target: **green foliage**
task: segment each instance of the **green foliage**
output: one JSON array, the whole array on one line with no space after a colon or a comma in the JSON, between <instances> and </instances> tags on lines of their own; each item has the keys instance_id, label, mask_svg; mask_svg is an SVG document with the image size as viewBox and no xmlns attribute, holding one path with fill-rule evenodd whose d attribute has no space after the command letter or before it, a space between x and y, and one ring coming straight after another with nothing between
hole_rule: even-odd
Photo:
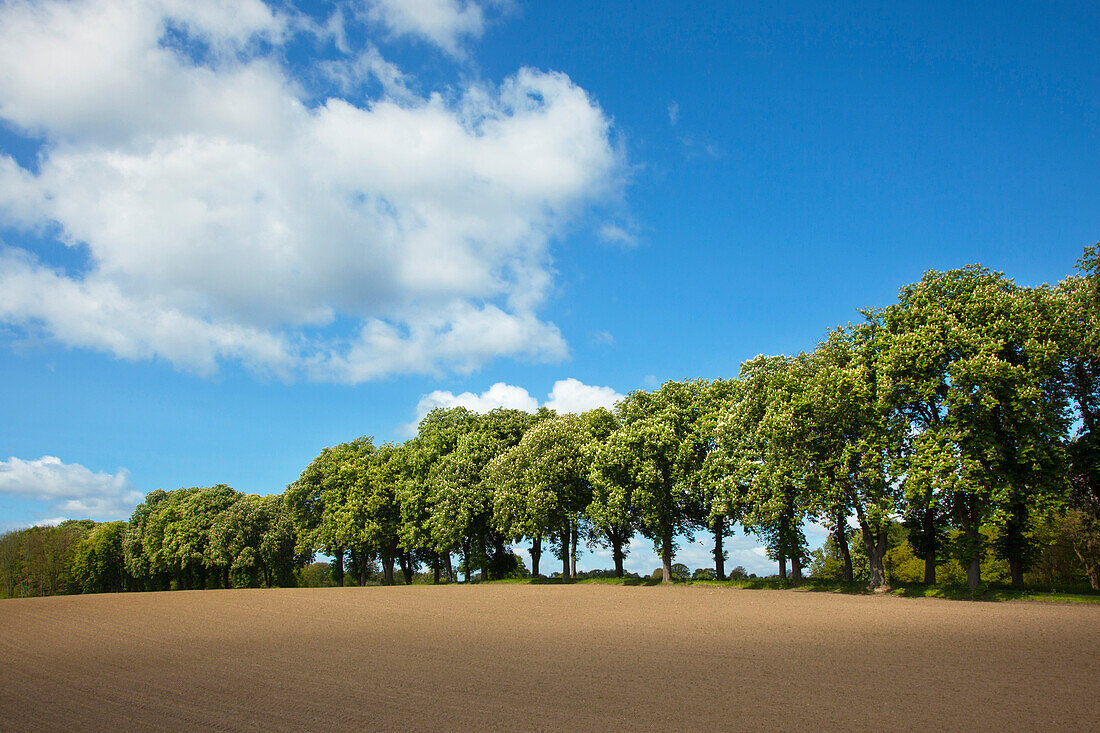
<instances>
[{"instance_id":1,"label":"green foliage","mask_svg":"<svg viewBox=\"0 0 1100 733\"><path fill-rule=\"evenodd\" d=\"M556 550L567 576L578 539L609 548L620 577L626 546L636 532L653 541L663 563L656 576L667 582L689 577L687 566L673 562L676 537L703 530L716 536L716 569L700 568L690 575L701 583L720 576L721 539L737 521L759 536L784 577L760 583L784 585L788 561L794 584L807 558L816 588L847 587L847 556L854 584L968 583L972 595L991 582L1066 587L1100 582L1100 338L1100 245L1086 247L1075 274L1055 287L1026 288L977 265L946 272L931 271L900 291L897 302L827 334L811 353L748 359L736 379L669 381L653 392L634 391L614 409L569 416L498 409L481 416L461 408L431 411L407 443L376 446L367 436L323 450L281 496L243 495L224 485L150 492L126 523L67 522L55 528L32 528L0 536L0 593L10 596L65 592L289 584L322 585L327 571L342 585L346 569L362 585L381 566L383 583L395 583L395 564L406 579L454 579L453 556L459 554L468 581L479 568L483 579L515 579L527 572L508 543L529 539L533 553ZM811 518L832 532L824 546L809 554L802 527ZM318 550L334 558L332 565L307 565ZM733 583L751 582L737 567Z\"/></svg>"},{"instance_id":2,"label":"green foliage","mask_svg":"<svg viewBox=\"0 0 1100 733\"><path fill-rule=\"evenodd\" d=\"M80 592L80 582L74 574L72 567L78 546L84 537L91 531L95 524L89 520L74 521L70 520L55 526L33 527L0 535L0 597L8 598L49 595Z\"/></svg>"},{"instance_id":3,"label":"green foliage","mask_svg":"<svg viewBox=\"0 0 1100 733\"><path fill-rule=\"evenodd\" d=\"M667 572L675 552L674 536L691 531L704 516L698 473L704 469L705 454L698 433L698 424L704 413L702 395L706 388L706 382L695 380L682 383L668 382L654 393L632 392L618 407L619 425L596 450L592 468L592 479L595 489L592 512L604 526L609 515L628 522L644 536L652 540ZM670 571L662 575L671 583Z\"/></svg>"},{"instance_id":4,"label":"green foliage","mask_svg":"<svg viewBox=\"0 0 1100 733\"><path fill-rule=\"evenodd\" d=\"M1062 438L1067 430L1067 407L1060 380L1063 350L1059 346L1058 299L1046 289L1019 288L999 274L974 266L944 273L929 271L920 282L902 289L898 303L881 311L883 339L881 366L890 405L908 419L910 436L904 456L905 487L908 513L922 528L921 549L934 552L934 524L947 517L966 532L965 542L956 543L971 564L970 584L979 583L979 528L988 521L999 522L1012 537L1001 546L1018 569L1027 561L1025 528L1029 511L1062 495L1059 483L1065 475Z\"/></svg>"},{"instance_id":5,"label":"green foliage","mask_svg":"<svg viewBox=\"0 0 1100 733\"><path fill-rule=\"evenodd\" d=\"M330 564L325 562L316 562L304 566L296 571L296 585L299 587L309 588L326 587L334 587L336 583L332 576L332 568Z\"/></svg>"},{"instance_id":6,"label":"green foliage","mask_svg":"<svg viewBox=\"0 0 1100 733\"><path fill-rule=\"evenodd\" d=\"M516 445L495 456L485 469L485 481L493 490L493 526L508 539L551 537L556 533L568 532L592 500L592 490L589 480L593 436L589 424L582 418L571 414L548 417L531 426Z\"/></svg>"},{"instance_id":7,"label":"green foliage","mask_svg":"<svg viewBox=\"0 0 1100 733\"><path fill-rule=\"evenodd\" d=\"M127 523L119 521L95 525L81 540L77 546L71 561L73 579L83 593L116 592L130 589L131 579L126 569L123 542Z\"/></svg>"}]
</instances>

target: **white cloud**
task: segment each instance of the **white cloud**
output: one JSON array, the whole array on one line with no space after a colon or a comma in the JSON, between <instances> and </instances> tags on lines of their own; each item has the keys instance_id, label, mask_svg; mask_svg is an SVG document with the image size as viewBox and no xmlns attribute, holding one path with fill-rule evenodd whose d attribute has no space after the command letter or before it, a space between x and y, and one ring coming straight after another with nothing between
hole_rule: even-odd
<instances>
[{"instance_id":1,"label":"white cloud","mask_svg":"<svg viewBox=\"0 0 1100 733\"><path fill-rule=\"evenodd\" d=\"M667 108L670 123L673 127L678 123L679 119L680 111L679 105L676 101L672 101Z\"/></svg>"},{"instance_id":2,"label":"white cloud","mask_svg":"<svg viewBox=\"0 0 1100 733\"><path fill-rule=\"evenodd\" d=\"M565 222L586 205L616 192L622 162L612 143L610 120L565 74L522 69L497 86L474 81L445 94L416 95L403 72L368 44L322 71L357 101L363 81L376 80L382 96L358 104L336 96L310 107L304 81L281 62L278 49L296 25L260 2L79 0L0 6L0 118L46 140L34 173L0 153L0 214L8 226L53 231L88 258L80 272L61 272L10 245L0 258L0 321L128 359L162 358L181 368L209 374L227 359L273 375L353 383L396 373L471 372L490 359L512 356L555 362L568 354L560 331L537 315L551 284L549 244ZM192 41L209 50L200 63L187 48ZM479 6L446 4L465 18Z\"/></svg>"},{"instance_id":3,"label":"white cloud","mask_svg":"<svg viewBox=\"0 0 1100 733\"><path fill-rule=\"evenodd\" d=\"M600 238L607 243L619 245L625 247L633 247L637 245L637 238L632 234L623 228L617 225L608 223L604 225L599 229L598 234Z\"/></svg>"},{"instance_id":4,"label":"white cloud","mask_svg":"<svg viewBox=\"0 0 1100 733\"><path fill-rule=\"evenodd\" d=\"M436 45L453 56L461 56L463 38L477 39L483 34L485 22L483 7L472 0L367 0L367 15L370 19L381 23L396 35L416 36Z\"/></svg>"},{"instance_id":5,"label":"white cloud","mask_svg":"<svg viewBox=\"0 0 1100 733\"><path fill-rule=\"evenodd\" d=\"M455 394L449 391L437 390L423 396L416 406L416 420L401 427L404 433L410 435L415 433L419 423L432 409L462 407L478 413L485 413L496 408L515 409L533 413L540 407L539 401L524 388L499 382L480 394L469 392ZM556 381L543 406L560 413L579 413L600 407L612 408L623 396L610 387L587 385L574 378Z\"/></svg>"},{"instance_id":6,"label":"white cloud","mask_svg":"<svg viewBox=\"0 0 1100 733\"><path fill-rule=\"evenodd\" d=\"M538 401L523 388L501 382L493 385L487 390L479 394L468 392L457 394L447 391L437 390L421 398L417 407L418 414L421 418L432 409L462 407L478 413L486 413L496 408L514 409L534 413L538 408Z\"/></svg>"},{"instance_id":7,"label":"white cloud","mask_svg":"<svg viewBox=\"0 0 1100 733\"><path fill-rule=\"evenodd\" d=\"M69 519L66 517L53 517L32 522L30 526L45 527L56 526Z\"/></svg>"},{"instance_id":8,"label":"white cloud","mask_svg":"<svg viewBox=\"0 0 1100 733\"><path fill-rule=\"evenodd\" d=\"M69 517L110 520L128 517L144 495L133 486L127 469L120 469L115 473L95 472L77 463L67 464L52 456L44 456L35 460L24 460L14 457L0 463L0 493L48 502L53 509ZM63 519L41 521L55 524Z\"/></svg>"},{"instance_id":9,"label":"white cloud","mask_svg":"<svg viewBox=\"0 0 1100 733\"><path fill-rule=\"evenodd\" d=\"M600 407L611 408L625 397L609 387L587 385L574 378L569 378L555 382L545 406L559 413L580 413Z\"/></svg>"},{"instance_id":10,"label":"white cloud","mask_svg":"<svg viewBox=\"0 0 1100 733\"><path fill-rule=\"evenodd\" d=\"M603 330L591 332L590 337L591 342L595 345L602 346L613 346L615 343L615 338L609 331Z\"/></svg>"},{"instance_id":11,"label":"white cloud","mask_svg":"<svg viewBox=\"0 0 1100 733\"><path fill-rule=\"evenodd\" d=\"M683 146L685 158L690 159L705 157L715 160L721 158L724 154L721 148L709 141L701 139L691 135L680 136L679 139Z\"/></svg>"}]
</instances>

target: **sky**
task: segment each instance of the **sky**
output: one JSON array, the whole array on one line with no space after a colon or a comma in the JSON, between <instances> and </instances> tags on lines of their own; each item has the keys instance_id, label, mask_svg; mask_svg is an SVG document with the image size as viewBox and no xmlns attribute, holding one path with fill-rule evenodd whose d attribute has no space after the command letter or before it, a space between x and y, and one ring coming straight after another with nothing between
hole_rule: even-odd
<instances>
[{"instance_id":1,"label":"sky","mask_svg":"<svg viewBox=\"0 0 1100 733\"><path fill-rule=\"evenodd\" d=\"M732 377L747 357L811 350L830 327L860 319L859 309L884 306L925 271L980 263L1028 286L1070 275L1083 247L1100 240L1100 7L1095 3L691 3L486 0L370 0L265 4L259 0L97 0L7 2L0 10L0 530L71 518L126 519L147 491L224 483L251 493L281 492L324 447L369 434L378 442L405 440L431 406L587 409L672 379ZM729 539L729 566L774 573L754 537ZM647 542L633 545L627 569L645 573L660 565ZM678 558L693 568L711 564L699 537ZM580 567L610 567L609 556L583 555ZM824 537L810 526L811 547Z\"/></svg>"}]
</instances>

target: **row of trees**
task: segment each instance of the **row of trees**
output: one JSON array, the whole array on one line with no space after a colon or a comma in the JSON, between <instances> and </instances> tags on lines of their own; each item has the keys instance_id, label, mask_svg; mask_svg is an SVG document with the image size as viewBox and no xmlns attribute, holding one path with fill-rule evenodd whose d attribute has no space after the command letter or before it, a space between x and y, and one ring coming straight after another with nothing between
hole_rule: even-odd
<instances>
[{"instance_id":1,"label":"row of trees","mask_svg":"<svg viewBox=\"0 0 1100 733\"><path fill-rule=\"evenodd\" d=\"M724 576L722 541L736 522L762 537L784 576L799 582L808 555L803 527L810 518L829 526L851 580L849 528L855 525L873 587L883 586L891 523L902 518L912 550L924 561L924 582L934 584L952 532L951 551L963 562L971 588L981 583L981 556L990 551L1007 562L1013 585L1022 585L1024 570L1036 555L1035 521L1056 512L1073 516L1076 550L1092 585L1096 588L1100 508L1095 424L1100 410L1100 257L1097 247L1087 247L1076 274L1055 287L1026 288L980 266L926 274L920 282L903 288L896 304L863 313L863 321L832 330L812 353L751 359L732 380L669 382L654 392L634 391L615 408L571 416L498 409L480 416L460 408L432 411L409 442L376 447L366 438L323 451L286 493L303 553L318 549L335 558L336 573L377 555L391 583L395 561L406 571L420 560L449 575L452 554L490 578L510 572L512 541L529 541L534 573L546 545L560 558L565 579L573 573L578 536L609 549L619 575L627 544L637 533L653 542L669 580L678 536L698 531L713 533L716 575Z\"/></svg>"},{"instance_id":2,"label":"row of trees","mask_svg":"<svg viewBox=\"0 0 1100 733\"><path fill-rule=\"evenodd\" d=\"M924 564L922 581L933 585L946 558L961 561L972 589L981 582L983 555L1003 559L1018 586L1054 516L1094 589L1100 584L1100 449L1095 431L1100 403L1100 245L1086 248L1076 274L1056 286L1026 288L977 265L947 272L930 271L886 308L864 312L861 322L833 329L811 353L751 358L734 379L671 381L654 391L634 391L615 407L577 415L497 409L481 416L461 408L429 412L412 440L376 445L367 437L325 449L280 496L243 495L225 486L152 492L127 523L96 525L80 537L78 585L85 590L284 584L319 551L332 558L335 580L362 582L380 564L383 582L393 584L398 567L407 583L426 564L435 582L456 578L455 557L466 577L505 578L522 568L511 543L527 542L535 575L547 550L559 559L563 579L575 575L578 543L606 548L620 577L628 546L637 535L651 541L661 558L663 580L672 581L677 538L703 531L714 538L715 577L725 577L723 542L737 524L761 537L784 578L799 582L809 555L803 526L811 519L826 526L841 578L852 580L854 553L873 588L887 583L886 557L904 528L904 543Z\"/></svg>"},{"instance_id":3,"label":"row of trees","mask_svg":"<svg viewBox=\"0 0 1100 733\"><path fill-rule=\"evenodd\" d=\"M66 521L55 527L34 527L0 536L0 596L11 597L68 593L189 588L296 585L295 570L309 560L296 553L297 537L282 495L244 495L224 485L211 487L150 492L128 522L95 523L90 520Z\"/></svg>"}]
</instances>

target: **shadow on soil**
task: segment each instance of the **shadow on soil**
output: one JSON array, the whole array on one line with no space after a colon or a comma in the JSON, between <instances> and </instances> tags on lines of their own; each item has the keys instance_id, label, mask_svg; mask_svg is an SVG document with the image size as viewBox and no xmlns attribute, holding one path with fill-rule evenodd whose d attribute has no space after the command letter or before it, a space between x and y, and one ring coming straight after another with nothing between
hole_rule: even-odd
<instances>
[{"instance_id":1,"label":"shadow on soil","mask_svg":"<svg viewBox=\"0 0 1100 733\"><path fill-rule=\"evenodd\" d=\"M950 600L992 602L1019 600L1100 604L1100 592L1076 589L1072 592L1055 590L1017 589L1000 585L981 585L973 592L966 586L929 586L921 584L903 584L873 592L864 582L847 582L813 579L807 579L796 585L789 581L773 577L720 581L674 581L674 585L708 586L752 590L793 590L799 592L835 593L850 595L873 595L879 593L908 598L938 598ZM488 581L492 583L523 583L535 585L565 585L598 584L625 586L660 586L662 581L649 578L587 578L564 580L559 577L538 577L523 579Z\"/></svg>"}]
</instances>

